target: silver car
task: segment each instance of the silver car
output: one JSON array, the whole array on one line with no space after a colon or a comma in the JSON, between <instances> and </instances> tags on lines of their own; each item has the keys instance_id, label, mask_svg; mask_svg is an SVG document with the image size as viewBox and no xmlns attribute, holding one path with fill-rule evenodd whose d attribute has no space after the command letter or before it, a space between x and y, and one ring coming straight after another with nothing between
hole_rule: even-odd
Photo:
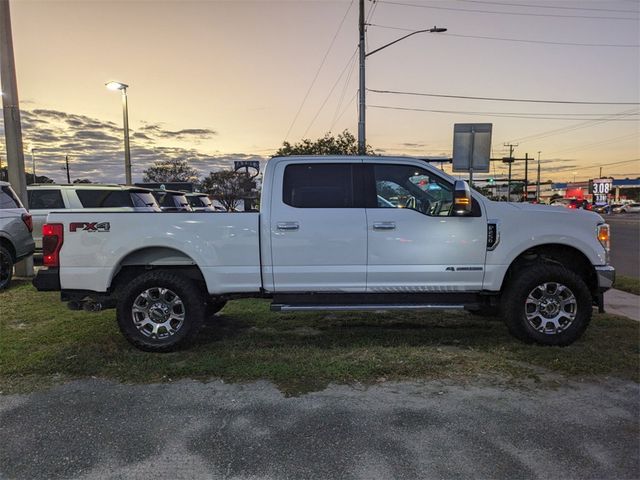
<instances>
[{"instance_id":1,"label":"silver car","mask_svg":"<svg viewBox=\"0 0 640 480\"><path fill-rule=\"evenodd\" d=\"M14 264L19 261L33 254L35 246L32 236L33 225L31 216L23 206L8 182L0 182L0 290L8 288L12 277Z\"/></svg>"}]
</instances>

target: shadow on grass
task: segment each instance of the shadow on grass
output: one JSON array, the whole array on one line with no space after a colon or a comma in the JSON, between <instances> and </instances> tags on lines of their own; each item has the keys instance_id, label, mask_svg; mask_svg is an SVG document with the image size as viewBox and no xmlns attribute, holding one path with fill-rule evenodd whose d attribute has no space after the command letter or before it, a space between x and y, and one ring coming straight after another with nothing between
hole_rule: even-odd
<instances>
[{"instance_id":1,"label":"shadow on grass","mask_svg":"<svg viewBox=\"0 0 640 480\"><path fill-rule=\"evenodd\" d=\"M138 351L129 345L118 331L113 310L94 314L67 311L54 294L38 294L28 284L2 294L0 300L0 391L26 390L69 379L96 376L141 383L164 381L182 378L206 379L215 378L238 382L262 379L271 380L289 394L325 388L328 383L373 382L388 380L445 379L465 380L493 376L506 383L540 381L548 372L564 377L591 377L605 375L638 381L638 323L615 316L597 315L582 340L567 348L526 345L511 338L502 323L461 313L434 312L318 313L271 314L267 301L247 300L230 302L221 313L210 319L189 348L166 354L152 354Z\"/></svg>"}]
</instances>

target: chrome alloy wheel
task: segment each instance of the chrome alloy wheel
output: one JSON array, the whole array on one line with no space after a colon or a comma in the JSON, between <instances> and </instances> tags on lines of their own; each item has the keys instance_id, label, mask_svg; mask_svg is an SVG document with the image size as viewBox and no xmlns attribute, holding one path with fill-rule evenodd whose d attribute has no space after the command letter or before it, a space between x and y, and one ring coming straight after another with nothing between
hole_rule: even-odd
<instances>
[{"instance_id":1,"label":"chrome alloy wheel","mask_svg":"<svg viewBox=\"0 0 640 480\"><path fill-rule=\"evenodd\" d=\"M529 325L539 332L544 334L551 335L557 334L565 330L572 324L576 317L577 313L577 300L572 291L564 285L556 282L547 282L537 286L531 290L526 299L525 304L525 315Z\"/></svg>"},{"instance_id":2,"label":"chrome alloy wheel","mask_svg":"<svg viewBox=\"0 0 640 480\"><path fill-rule=\"evenodd\" d=\"M139 294L133 302L132 311L133 322L136 328L145 336L155 339L166 339L176 334L183 325L185 317L185 308L183 302L178 295L169 289L158 287L154 287L145 290Z\"/></svg>"}]
</instances>

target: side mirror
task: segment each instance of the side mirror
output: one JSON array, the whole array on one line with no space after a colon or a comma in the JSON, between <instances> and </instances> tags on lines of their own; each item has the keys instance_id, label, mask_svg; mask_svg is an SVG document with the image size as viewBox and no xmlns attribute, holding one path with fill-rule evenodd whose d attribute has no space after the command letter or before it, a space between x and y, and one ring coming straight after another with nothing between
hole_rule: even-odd
<instances>
[{"instance_id":1,"label":"side mirror","mask_svg":"<svg viewBox=\"0 0 640 480\"><path fill-rule=\"evenodd\" d=\"M466 181L458 180L454 182L453 203L453 216L466 216L471 214L472 208L472 200L470 188Z\"/></svg>"}]
</instances>

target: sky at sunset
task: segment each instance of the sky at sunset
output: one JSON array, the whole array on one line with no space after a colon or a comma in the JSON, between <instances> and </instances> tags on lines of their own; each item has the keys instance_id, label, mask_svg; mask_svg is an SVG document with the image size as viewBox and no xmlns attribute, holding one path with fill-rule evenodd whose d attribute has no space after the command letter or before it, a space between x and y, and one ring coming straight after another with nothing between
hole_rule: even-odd
<instances>
[{"instance_id":1,"label":"sky at sunset","mask_svg":"<svg viewBox=\"0 0 640 480\"><path fill-rule=\"evenodd\" d=\"M142 180L142 171L155 160L172 157L185 158L202 173L231 167L233 160L268 159L286 140L293 142L347 129L357 135L357 88L358 1L75 1L11 1L14 46L27 168L31 168L30 149L34 148L37 172L63 182L65 175L61 168L66 153L70 156L72 178L88 178L95 181L124 182L121 95L104 88L105 81L116 80L129 84L128 92L134 181ZM640 177L640 2L633 0L550 1L532 0L383 0L366 2L368 52L410 32L435 26L448 28L447 32L415 35L367 58L367 88L379 92L367 92L367 141L378 153L420 156L451 156L454 123L493 123L493 158L507 155L503 143L516 142L515 157L542 157L543 180L584 180L597 177L602 164L604 175ZM614 104L509 102L429 96L438 95ZM495 161L493 176L505 173L503 165ZM523 165L517 164L513 174L521 175Z\"/></svg>"}]
</instances>

